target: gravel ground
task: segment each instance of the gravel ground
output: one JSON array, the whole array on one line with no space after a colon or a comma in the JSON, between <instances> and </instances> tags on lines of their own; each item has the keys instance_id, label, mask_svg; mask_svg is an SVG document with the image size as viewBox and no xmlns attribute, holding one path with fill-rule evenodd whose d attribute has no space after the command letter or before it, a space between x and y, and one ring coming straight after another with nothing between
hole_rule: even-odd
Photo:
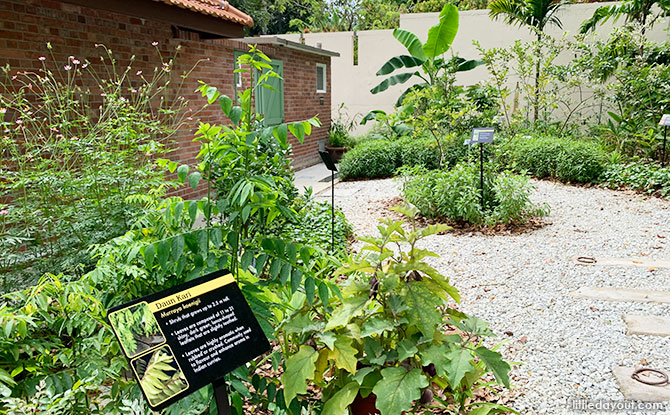
<instances>
[{"instance_id":1,"label":"gravel ground","mask_svg":"<svg viewBox=\"0 0 670 415\"><path fill-rule=\"evenodd\" d=\"M490 322L492 330L498 334L496 341L509 340L501 350L508 361L523 362L514 371L515 387L507 393L512 400L511 406L523 414L567 414L604 412L581 412L568 408L568 399L623 401L611 371L614 366L646 366L670 371L670 337L628 336L622 317L625 313L670 316L670 305L613 302L572 298L569 293L583 286L621 287L670 291L670 268L653 270L639 267L576 266L570 259L579 256L593 256L670 258L670 202L629 193L593 188L580 188L542 181L534 181L533 201L547 203L552 207L547 226L524 234L487 236L478 233L437 235L425 240L425 247L442 255L434 264L462 292L462 310ZM384 180L338 183L336 187L336 205L340 206L354 226L356 235L376 234L377 219L385 214L384 203L400 195L399 182ZM669 402L666 409L653 413L670 414ZM632 411L625 413L638 414L652 412ZM329 199L329 192L319 197Z\"/></svg>"}]
</instances>

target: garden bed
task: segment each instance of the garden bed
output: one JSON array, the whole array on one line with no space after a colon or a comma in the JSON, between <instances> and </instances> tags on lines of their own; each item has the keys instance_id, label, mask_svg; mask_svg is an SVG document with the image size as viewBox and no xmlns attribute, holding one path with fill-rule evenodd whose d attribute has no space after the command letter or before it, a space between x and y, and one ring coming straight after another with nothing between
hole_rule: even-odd
<instances>
[{"instance_id":1,"label":"garden bed","mask_svg":"<svg viewBox=\"0 0 670 415\"><path fill-rule=\"evenodd\" d=\"M670 305L623 303L574 299L569 293L583 286L628 287L670 291L670 273L668 269L581 267L573 265L571 258L578 255L596 255L627 257L648 255L655 258L670 257L670 233L664 226L670 222L670 201L598 188L575 187L547 181L532 181L535 190L531 196L534 202L547 202L551 208L547 226L530 233L494 236L478 233L451 233L433 236L425 241L423 248L434 250L442 256L432 264L447 276L463 295L462 310L490 322L493 330L499 337L492 339L492 344L507 340L502 351L508 359L523 363L510 374L518 379L506 396L514 401L510 405L521 413L546 414L560 413L567 408L567 399L603 399L617 401L622 399L610 370L615 366L648 364L653 367L670 368L670 361L665 352L670 346L670 339L627 336L622 314L669 315ZM353 225L356 235L376 234L377 218L385 212L389 203L400 195L400 182L389 179L364 182L347 182L336 185L336 201Z\"/></svg>"}]
</instances>

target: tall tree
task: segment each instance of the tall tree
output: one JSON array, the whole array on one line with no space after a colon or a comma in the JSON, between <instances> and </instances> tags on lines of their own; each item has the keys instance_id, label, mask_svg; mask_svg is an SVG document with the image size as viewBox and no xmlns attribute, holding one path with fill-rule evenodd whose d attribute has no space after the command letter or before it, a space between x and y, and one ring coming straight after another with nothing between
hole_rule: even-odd
<instances>
[{"instance_id":1,"label":"tall tree","mask_svg":"<svg viewBox=\"0 0 670 415\"><path fill-rule=\"evenodd\" d=\"M549 25L554 25L562 29L562 23L555 13L564 5L568 2L564 0L493 0L489 5L489 14L493 19L503 18L506 23L511 25L528 27L537 37L535 79L534 116L534 120L537 121L539 116L539 108L540 90L539 85L542 54L541 43L545 28Z\"/></svg>"}]
</instances>

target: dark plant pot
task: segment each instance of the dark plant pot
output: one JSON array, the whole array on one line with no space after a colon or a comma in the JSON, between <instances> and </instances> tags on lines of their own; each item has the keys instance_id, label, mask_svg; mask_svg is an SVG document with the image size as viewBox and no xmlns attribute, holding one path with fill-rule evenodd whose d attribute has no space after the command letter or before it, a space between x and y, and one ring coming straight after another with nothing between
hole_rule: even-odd
<instances>
[{"instance_id":1,"label":"dark plant pot","mask_svg":"<svg viewBox=\"0 0 670 415\"><path fill-rule=\"evenodd\" d=\"M350 406L351 414L354 415L363 415L380 414L380 411L376 407L376 394L371 393L365 398L361 397L360 392L351 404Z\"/></svg>"},{"instance_id":2,"label":"dark plant pot","mask_svg":"<svg viewBox=\"0 0 670 415\"><path fill-rule=\"evenodd\" d=\"M328 152L335 163L339 163L339 162L344 154L348 151L348 147L335 147L327 145L326 144L325 148Z\"/></svg>"}]
</instances>

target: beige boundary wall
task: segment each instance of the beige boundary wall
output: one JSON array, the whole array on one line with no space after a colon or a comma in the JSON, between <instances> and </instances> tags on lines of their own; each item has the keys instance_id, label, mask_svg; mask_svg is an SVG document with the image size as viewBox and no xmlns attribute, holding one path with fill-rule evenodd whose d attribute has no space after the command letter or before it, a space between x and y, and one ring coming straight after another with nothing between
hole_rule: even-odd
<instances>
[{"instance_id":1,"label":"beige boundary wall","mask_svg":"<svg viewBox=\"0 0 670 415\"><path fill-rule=\"evenodd\" d=\"M346 108L348 116L361 116L374 109L381 109L388 112L393 111L393 103L409 84L397 85L379 94L374 95L368 92L384 78L375 76L376 71L391 57L401 54L407 54L406 50L392 35L393 30L357 31L359 49L358 56L358 65L354 65L354 32L310 33L304 35L305 44L340 53L340 57L335 57L331 59L332 93L332 117L337 117L338 107L343 103ZM475 59L480 57L472 41L478 41L484 48L503 47L511 46L515 40L529 41L533 38L527 29L508 25L501 21L494 21L488 15L488 10L461 11L459 29L452 48L453 53L468 59ZM598 7L617 3L590 3L569 5L558 12L563 25L563 30L551 26L547 31L551 36L561 37L566 31L569 37L578 32L579 25L586 19L592 16L594 10ZM439 13L421 13L419 14L403 14L400 18L400 28L411 31L425 41L428 29L438 21ZM457 81L464 85L470 85L488 79L488 72L483 66L474 70L460 74ZM648 34L649 39L656 41L670 40L670 18L658 22ZM613 23L609 22L597 28L597 37L606 37L612 29ZM300 34L287 34L279 36L299 43ZM365 132L368 126L359 126L354 133L359 134ZM624 19L620 19L616 24L620 25Z\"/></svg>"}]
</instances>

